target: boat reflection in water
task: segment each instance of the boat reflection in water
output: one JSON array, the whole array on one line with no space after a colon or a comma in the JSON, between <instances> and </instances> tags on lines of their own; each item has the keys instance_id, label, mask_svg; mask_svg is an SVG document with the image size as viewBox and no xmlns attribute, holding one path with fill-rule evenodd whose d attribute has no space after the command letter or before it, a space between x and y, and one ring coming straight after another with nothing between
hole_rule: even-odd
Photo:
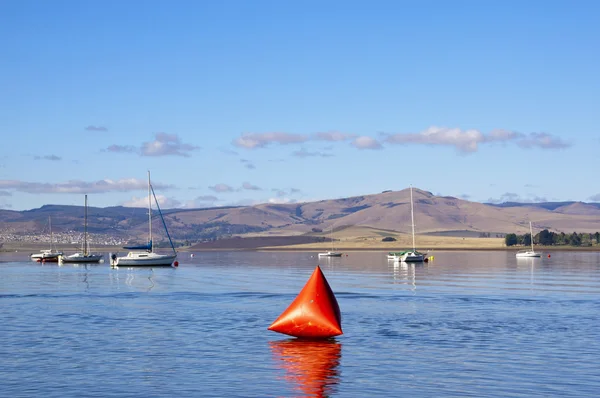
<instances>
[{"instance_id":1,"label":"boat reflection in water","mask_svg":"<svg viewBox=\"0 0 600 398\"><path fill-rule=\"evenodd\" d=\"M294 340L273 341L269 343L270 347L279 367L285 370L285 379L291 383L294 390L300 391L307 396L323 397L328 396L335 392L335 387L339 382L340 377L338 368L341 358L341 343L334 340L314 340L292 339Z\"/></svg>"}]
</instances>

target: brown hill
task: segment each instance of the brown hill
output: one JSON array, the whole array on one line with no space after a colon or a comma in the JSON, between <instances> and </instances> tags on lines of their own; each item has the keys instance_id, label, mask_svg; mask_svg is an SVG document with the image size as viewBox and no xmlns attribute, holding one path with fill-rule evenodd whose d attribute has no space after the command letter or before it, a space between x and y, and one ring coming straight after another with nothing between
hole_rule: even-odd
<instances>
[{"instance_id":1,"label":"brown hill","mask_svg":"<svg viewBox=\"0 0 600 398\"><path fill-rule=\"evenodd\" d=\"M181 242L197 242L237 236L252 237L277 237L302 236L325 237L332 228L337 232L346 229L356 235L356 231L383 236L387 234L409 234L411 230L410 201L410 189L398 191L387 191L383 193L331 200L291 204L265 204L243 207L227 207L200 209L170 209L163 212L173 238ZM546 229L556 232L579 232L592 233L600 230L600 205L596 203L585 203L577 202L524 204L516 203L497 205L474 202L452 197L436 196L429 192L413 188L415 227L417 234L463 237L476 237L480 234L488 233L493 237L508 233L527 234L531 220L535 231ZM82 230L83 208L79 206L66 206L48 205L38 209L23 211L0 211L0 233L33 233L40 232L51 215L53 231ZM120 207L89 208L89 225L91 232L109 234L141 240L145 239L147 226L145 210ZM159 240L161 228L155 228Z\"/></svg>"}]
</instances>

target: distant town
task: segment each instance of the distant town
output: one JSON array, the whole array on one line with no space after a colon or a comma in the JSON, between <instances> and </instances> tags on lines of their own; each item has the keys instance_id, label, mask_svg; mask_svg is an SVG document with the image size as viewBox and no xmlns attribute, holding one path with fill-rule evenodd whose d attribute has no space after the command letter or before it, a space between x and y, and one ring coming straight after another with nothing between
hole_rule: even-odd
<instances>
[{"instance_id":1,"label":"distant town","mask_svg":"<svg viewBox=\"0 0 600 398\"><path fill-rule=\"evenodd\" d=\"M82 244L83 240L83 234L79 231L71 231L59 232L51 234L47 233L34 234L30 233L18 233L9 229L4 229L0 231L0 242L9 243L37 243L41 244L45 243L49 245ZM116 246L125 244L127 242L122 238L116 237L105 234L88 233L88 240L90 245L103 246Z\"/></svg>"}]
</instances>

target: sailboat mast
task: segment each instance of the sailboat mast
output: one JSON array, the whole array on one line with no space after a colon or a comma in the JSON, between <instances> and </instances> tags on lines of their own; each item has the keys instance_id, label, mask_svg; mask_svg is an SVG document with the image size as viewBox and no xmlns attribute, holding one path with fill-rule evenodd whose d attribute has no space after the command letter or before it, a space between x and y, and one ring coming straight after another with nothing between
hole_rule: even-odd
<instances>
[{"instance_id":1,"label":"sailboat mast","mask_svg":"<svg viewBox=\"0 0 600 398\"><path fill-rule=\"evenodd\" d=\"M410 187L411 208L411 217L412 231L412 235L413 251L417 250L416 249L415 246L415 233L414 216L413 205L413 201L412 184Z\"/></svg>"},{"instance_id":2,"label":"sailboat mast","mask_svg":"<svg viewBox=\"0 0 600 398\"><path fill-rule=\"evenodd\" d=\"M85 208L84 213L84 243L83 252L84 256L88 256L87 236L87 194L85 195L84 208Z\"/></svg>"},{"instance_id":3,"label":"sailboat mast","mask_svg":"<svg viewBox=\"0 0 600 398\"><path fill-rule=\"evenodd\" d=\"M530 222L530 233L531 247L532 253L534 250L533 239L532 228L532 224L530 220L529 224Z\"/></svg>"},{"instance_id":4,"label":"sailboat mast","mask_svg":"<svg viewBox=\"0 0 600 398\"><path fill-rule=\"evenodd\" d=\"M51 234L50 241L50 250L54 249L53 248L53 234L51 224L51 218L49 215L49 222L50 236Z\"/></svg>"},{"instance_id":5,"label":"sailboat mast","mask_svg":"<svg viewBox=\"0 0 600 398\"><path fill-rule=\"evenodd\" d=\"M149 235L150 247L151 251L153 251L152 232L152 224L151 203L151 193L150 172L148 169L148 206L149 226Z\"/></svg>"}]
</instances>

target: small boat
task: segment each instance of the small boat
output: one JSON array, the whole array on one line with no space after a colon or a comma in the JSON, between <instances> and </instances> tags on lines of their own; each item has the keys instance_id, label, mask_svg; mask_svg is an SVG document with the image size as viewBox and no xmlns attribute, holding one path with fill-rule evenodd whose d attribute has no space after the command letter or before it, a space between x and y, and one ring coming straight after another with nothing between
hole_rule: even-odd
<instances>
[{"instance_id":1,"label":"small boat","mask_svg":"<svg viewBox=\"0 0 600 398\"><path fill-rule=\"evenodd\" d=\"M410 186L411 213L412 233L412 250L407 250L396 252L388 252L387 257L390 260L401 262L422 262L426 261L426 254L420 252L416 250L415 245L415 229L414 218L413 199L412 186Z\"/></svg>"},{"instance_id":2,"label":"small boat","mask_svg":"<svg viewBox=\"0 0 600 398\"><path fill-rule=\"evenodd\" d=\"M89 251L89 245L87 237L87 195L85 195L84 208L84 237L83 242L82 251L68 256L63 255L59 256L59 263L98 263L104 257L99 254L91 254Z\"/></svg>"},{"instance_id":3,"label":"small boat","mask_svg":"<svg viewBox=\"0 0 600 398\"><path fill-rule=\"evenodd\" d=\"M171 266L175 261L178 256L170 236L157 200L152 187L150 179L150 173L148 170L148 208L149 238L147 244L138 246L126 246L123 248L131 250L126 256L118 257L115 253L111 257L111 266ZM152 198L153 196L166 233L172 248L172 253L168 254L162 254L154 252L152 236Z\"/></svg>"},{"instance_id":4,"label":"small boat","mask_svg":"<svg viewBox=\"0 0 600 398\"><path fill-rule=\"evenodd\" d=\"M328 252L319 253L318 256L321 257L342 257L342 253L341 252L331 251L326 251Z\"/></svg>"},{"instance_id":5,"label":"small boat","mask_svg":"<svg viewBox=\"0 0 600 398\"><path fill-rule=\"evenodd\" d=\"M51 219L49 216L48 222L49 220L50 240L50 249L41 250L41 252L37 253L31 254L30 258L34 261L41 262L58 262L60 257L63 253L53 248L53 236L51 224Z\"/></svg>"},{"instance_id":6,"label":"small boat","mask_svg":"<svg viewBox=\"0 0 600 398\"><path fill-rule=\"evenodd\" d=\"M324 252L320 253L318 253L318 257L342 257L342 253L340 252L335 251L334 248L333 242L334 242L333 238L331 238L331 235L333 231L333 227L332 225L330 232L330 238L332 243L332 247L331 251Z\"/></svg>"},{"instance_id":7,"label":"small boat","mask_svg":"<svg viewBox=\"0 0 600 398\"><path fill-rule=\"evenodd\" d=\"M537 258L541 257L541 253L539 252L534 252L533 241L532 224L533 223L529 222L530 226L530 232L531 250L521 250L516 253L516 257L519 258Z\"/></svg>"}]
</instances>

